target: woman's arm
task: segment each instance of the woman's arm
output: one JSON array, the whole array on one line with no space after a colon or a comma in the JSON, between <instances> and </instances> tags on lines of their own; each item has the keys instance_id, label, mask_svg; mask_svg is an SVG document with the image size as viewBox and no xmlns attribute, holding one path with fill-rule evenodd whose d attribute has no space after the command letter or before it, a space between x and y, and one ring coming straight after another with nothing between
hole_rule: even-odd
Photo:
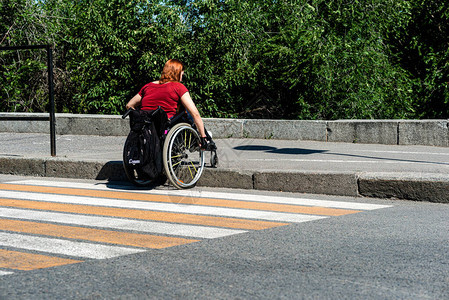
<instances>
[{"instance_id":1,"label":"woman's arm","mask_svg":"<svg viewBox=\"0 0 449 300\"><path fill-rule=\"evenodd\" d=\"M204 126L202 119L188 91L181 97L181 102L193 118L195 124L201 136L202 137L206 137Z\"/></svg>"},{"instance_id":2,"label":"woman's arm","mask_svg":"<svg viewBox=\"0 0 449 300\"><path fill-rule=\"evenodd\" d=\"M127 109L131 108L135 109L140 105L142 98L139 94L137 94L127 103L126 108Z\"/></svg>"}]
</instances>

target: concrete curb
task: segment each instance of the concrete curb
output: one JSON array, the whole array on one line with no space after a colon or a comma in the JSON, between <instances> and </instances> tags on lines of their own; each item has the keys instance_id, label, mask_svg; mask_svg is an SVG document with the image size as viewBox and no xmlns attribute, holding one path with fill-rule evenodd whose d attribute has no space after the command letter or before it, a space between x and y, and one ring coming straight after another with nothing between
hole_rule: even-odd
<instances>
[{"instance_id":1,"label":"concrete curb","mask_svg":"<svg viewBox=\"0 0 449 300\"><path fill-rule=\"evenodd\" d=\"M393 173L362 173L340 172L282 172L221 169L206 168L198 186L262 190L333 195L355 197L359 196L403 199L418 201L426 201L444 203L449 203L449 175L443 174L415 174ZM49 158L45 159L14 157L0 157L0 173L7 174L30 176L70 178L105 180L126 180L121 161L82 161L60 158Z\"/></svg>"},{"instance_id":2,"label":"concrete curb","mask_svg":"<svg viewBox=\"0 0 449 300\"><path fill-rule=\"evenodd\" d=\"M393 198L444 203L449 203L449 175L445 174L408 173L364 173L359 176L358 185L359 194L368 197Z\"/></svg>"},{"instance_id":3,"label":"concrete curb","mask_svg":"<svg viewBox=\"0 0 449 300\"><path fill-rule=\"evenodd\" d=\"M449 137L448 120L338 120L334 121L286 120L222 119L212 118L204 119L207 128L213 133L215 138L244 138L267 139L302 140L329 142L342 142L399 145L423 145L449 147ZM121 116L103 115L56 114L56 133L60 135L88 135L111 136L126 136L130 130L128 120L123 120ZM0 122L0 132L35 133L49 133L49 122L23 121ZM0 113L0 117L41 116L48 116L48 114Z\"/></svg>"}]
</instances>

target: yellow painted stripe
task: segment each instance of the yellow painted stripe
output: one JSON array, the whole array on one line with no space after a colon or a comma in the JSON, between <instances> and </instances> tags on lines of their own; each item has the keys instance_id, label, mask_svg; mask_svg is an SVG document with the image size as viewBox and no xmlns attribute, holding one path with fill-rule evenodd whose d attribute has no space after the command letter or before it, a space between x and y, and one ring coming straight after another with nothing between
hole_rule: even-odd
<instances>
[{"instance_id":1,"label":"yellow painted stripe","mask_svg":"<svg viewBox=\"0 0 449 300\"><path fill-rule=\"evenodd\" d=\"M178 223L201 225L219 227L225 227L237 229L258 230L287 225L289 223L284 223L267 221L247 220L243 219L195 215L178 213L162 212L141 210L116 208L70 204L66 204L47 202L23 200L9 199L0 199L0 206L21 208L42 210L64 212L114 217L131 218L145 220L149 220Z\"/></svg>"},{"instance_id":2,"label":"yellow painted stripe","mask_svg":"<svg viewBox=\"0 0 449 300\"><path fill-rule=\"evenodd\" d=\"M133 200L157 202L170 203L178 203L234 208L282 212L331 216L339 216L361 212L357 210L352 210L331 208L319 207L313 207L285 204L264 203L260 202L244 201L218 199L214 199L187 197L155 195L140 193L134 193L114 191L103 191L84 189L80 189L52 187L24 185L6 184L0 184L0 189L9 190L33 192L84 196Z\"/></svg>"},{"instance_id":3,"label":"yellow painted stripe","mask_svg":"<svg viewBox=\"0 0 449 300\"><path fill-rule=\"evenodd\" d=\"M19 252L0 249L0 268L5 268L19 270L32 270L52 267L70 264L79 263L83 261L61 258L48 256L44 255L28 253Z\"/></svg>"},{"instance_id":4,"label":"yellow painted stripe","mask_svg":"<svg viewBox=\"0 0 449 300\"><path fill-rule=\"evenodd\" d=\"M113 231L62 225L58 225L34 222L13 220L0 219L0 230L36 234L74 239L78 239L105 243L109 243L130 246L158 249L196 242L200 240L180 238L131 233Z\"/></svg>"}]
</instances>

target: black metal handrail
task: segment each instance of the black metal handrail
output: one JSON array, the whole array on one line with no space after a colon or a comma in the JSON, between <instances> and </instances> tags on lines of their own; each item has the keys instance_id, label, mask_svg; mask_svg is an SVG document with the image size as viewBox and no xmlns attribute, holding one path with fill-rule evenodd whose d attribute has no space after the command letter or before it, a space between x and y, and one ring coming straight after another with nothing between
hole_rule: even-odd
<instances>
[{"instance_id":1,"label":"black metal handrail","mask_svg":"<svg viewBox=\"0 0 449 300\"><path fill-rule=\"evenodd\" d=\"M11 121L50 121L50 138L51 156L56 156L56 141L55 118L54 88L53 77L53 58L52 49L50 45L28 45L26 46L14 46L0 47L0 50L25 50L42 49L46 49L47 53L47 64L48 76L49 94L50 108L49 117L45 117L33 116L35 117L25 116L21 117L17 116L0 116L0 120Z\"/></svg>"}]
</instances>

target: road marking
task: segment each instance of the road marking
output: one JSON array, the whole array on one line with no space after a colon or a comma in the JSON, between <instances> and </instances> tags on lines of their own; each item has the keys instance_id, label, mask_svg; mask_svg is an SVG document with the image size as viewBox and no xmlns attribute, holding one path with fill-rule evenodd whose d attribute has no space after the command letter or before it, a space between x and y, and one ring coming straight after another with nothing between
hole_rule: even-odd
<instances>
[{"instance_id":1,"label":"road marking","mask_svg":"<svg viewBox=\"0 0 449 300\"><path fill-rule=\"evenodd\" d=\"M70 264L79 263L83 261L70 259L49 256L45 255L12 251L0 249L0 268L5 268L19 270L32 270L52 267ZM4 272L0 271L0 275L5 275L12 274L12 272Z\"/></svg>"},{"instance_id":2,"label":"road marking","mask_svg":"<svg viewBox=\"0 0 449 300\"><path fill-rule=\"evenodd\" d=\"M0 270L0 276L4 275L8 275L13 274L13 272L5 271Z\"/></svg>"},{"instance_id":3,"label":"road marking","mask_svg":"<svg viewBox=\"0 0 449 300\"><path fill-rule=\"evenodd\" d=\"M0 207L0 217L30 220L66 224L113 229L144 232L160 234L181 236L197 238L207 238L207 239L223 237L231 235L244 233L248 231L231 229L188 225L154 222L117 218L94 216L79 215L66 213L60 213L44 211L38 211ZM4 206L2 202L0 206Z\"/></svg>"},{"instance_id":4,"label":"road marking","mask_svg":"<svg viewBox=\"0 0 449 300\"><path fill-rule=\"evenodd\" d=\"M423 154L427 156L432 155L442 155L446 156L449 155L449 153L433 152L428 152L410 151L401 151L383 150L356 150L359 152L365 152L380 153L384 153L403 154Z\"/></svg>"},{"instance_id":5,"label":"road marking","mask_svg":"<svg viewBox=\"0 0 449 300\"><path fill-rule=\"evenodd\" d=\"M272 222L253 220L237 219L209 216L201 216L190 214L150 211L145 210L131 209L122 201L119 203L111 199L101 199L102 201L95 199L86 203L87 198L82 201L83 205L60 203L55 201L62 200L53 195L49 195L44 199L49 202L22 200L0 199L0 206L17 207L74 213L115 217L168 222L232 228L258 230L287 225L287 223ZM139 205L146 209L160 209L164 208L157 205ZM189 209L180 207L177 211L181 212L185 211L195 213L196 211L194 207ZM105 202L107 206L111 202L120 207L90 206L88 205L100 205ZM325 217L304 216L303 221L308 221ZM40 198L31 193L28 199L37 200ZM238 211L237 216L248 217L244 215L244 211ZM174 211L178 208L174 205L169 207ZM51 203L52 199L57 203ZM75 202L80 199L74 199ZM130 205L134 206L131 201ZM257 215L252 216L257 218Z\"/></svg>"},{"instance_id":6,"label":"road marking","mask_svg":"<svg viewBox=\"0 0 449 300\"><path fill-rule=\"evenodd\" d=\"M276 161L276 162L280 161L303 162L326 163L353 163L376 164L435 164L435 162L417 161L416 160L410 161L402 161L395 158L386 158L380 157L378 158L370 158L376 160L350 160L318 159L246 159L249 161L265 161L267 162L272 161ZM439 165L445 166L449 166L449 164L441 162L438 162Z\"/></svg>"},{"instance_id":7,"label":"road marking","mask_svg":"<svg viewBox=\"0 0 449 300\"><path fill-rule=\"evenodd\" d=\"M287 222L294 222L298 223L325 218L325 216L320 216L264 211L216 207L189 205L183 205L168 203L152 203L138 201L120 200L97 198L66 196L17 192L6 192L0 191L0 197L10 198L29 199L37 201L41 199L48 202L79 204L83 205L74 205L71 209L67 204L65 212L70 209L77 210L81 213L90 214L98 214L117 217L126 217L140 219L153 220L158 215L154 212L145 210L153 210L176 213L208 215L239 218L258 219L270 221ZM227 219L222 222L227 227L235 226L236 220ZM198 216L191 216L197 224L206 225L203 219L199 220ZM251 226L251 220L240 220L240 224ZM175 216L171 215L163 221L174 222ZM177 217L183 224L188 222ZM41 207L46 206L42 202ZM213 226L219 226L216 222ZM349 213L356 213L356 211L352 211ZM280 224L274 224L275 227Z\"/></svg>"},{"instance_id":8,"label":"road marking","mask_svg":"<svg viewBox=\"0 0 449 300\"><path fill-rule=\"evenodd\" d=\"M129 233L88 228L76 227L33 222L25 221L0 219L0 230L26 233L31 234L35 234L72 239L77 239L112 244L116 244L128 246L158 249L180 245L200 241L190 239L171 237L165 237L145 234Z\"/></svg>"},{"instance_id":9,"label":"road marking","mask_svg":"<svg viewBox=\"0 0 449 300\"><path fill-rule=\"evenodd\" d=\"M82 242L77 242L66 240L51 238L33 236L10 233L0 232L0 246L9 247L20 248L29 250L59 254L77 257L96 259L104 259L111 258L123 255L133 254L146 251L147 250L116 246L112 246Z\"/></svg>"},{"instance_id":10,"label":"road marking","mask_svg":"<svg viewBox=\"0 0 449 300\"><path fill-rule=\"evenodd\" d=\"M16 184L20 184L44 186L55 187L65 187L69 186L80 189L103 190L125 190L128 192L170 196L189 197L199 197L225 199L272 203L287 204L311 206L320 206L332 208L336 208L360 210L373 210L392 207L388 205L335 201L309 199L305 198L299 198L272 196L249 194L216 192L192 190L157 190L139 189L134 186L107 183L106 187L104 183L95 184L75 182L46 181L40 180L25 180L23 181L14 181L9 183ZM187 200L181 199L185 202Z\"/></svg>"},{"instance_id":11,"label":"road marking","mask_svg":"<svg viewBox=\"0 0 449 300\"><path fill-rule=\"evenodd\" d=\"M163 203L168 203L171 205L155 205L152 207L167 207L161 210L170 210L170 207L173 206L173 202L180 204L195 204L195 206L216 207L220 207L257 210L268 211L319 215L330 216L339 216L359 212L361 211L332 208L303 206L287 204L277 204L246 201L241 201L217 199L187 197L155 195L148 194L111 191L103 191L83 189L33 186L0 184L0 189L11 191L12 192L0 191L0 197L13 198L22 198L21 193L17 191L41 193L58 194L58 199L63 199L61 195L79 195L88 197L116 199ZM111 201L111 206L115 206L118 201ZM138 206L146 206L136 202L134 208ZM48 202L50 197L46 197L45 200ZM74 200L66 200L72 203ZM70 197L65 197L64 199L70 199ZM281 219L277 221L285 221ZM127 203L126 205L132 205Z\"/></svg>"},{"instance_id":12,"label":"road marking","mask_svg":"<svg viewBox=\"0 0 449 300\"><path fill-rule=\"evenodd\" d=\"M216 238L245 233L251 230L258 230L323 219L332 216L340 216L364 211L391 207L383 205L286 197L228 193L207 192L194 190L184 191L155 191L143 190L123 185L96 185L72 182L28 181L0 184L0 267L7 270L0 270L0 276L13 274L12 270L30 270L80 262L79 258L104 259L196 242L200 239ZM26 253L29 251L36 251L42 253Z\"/></svg>"}]
</instances>

